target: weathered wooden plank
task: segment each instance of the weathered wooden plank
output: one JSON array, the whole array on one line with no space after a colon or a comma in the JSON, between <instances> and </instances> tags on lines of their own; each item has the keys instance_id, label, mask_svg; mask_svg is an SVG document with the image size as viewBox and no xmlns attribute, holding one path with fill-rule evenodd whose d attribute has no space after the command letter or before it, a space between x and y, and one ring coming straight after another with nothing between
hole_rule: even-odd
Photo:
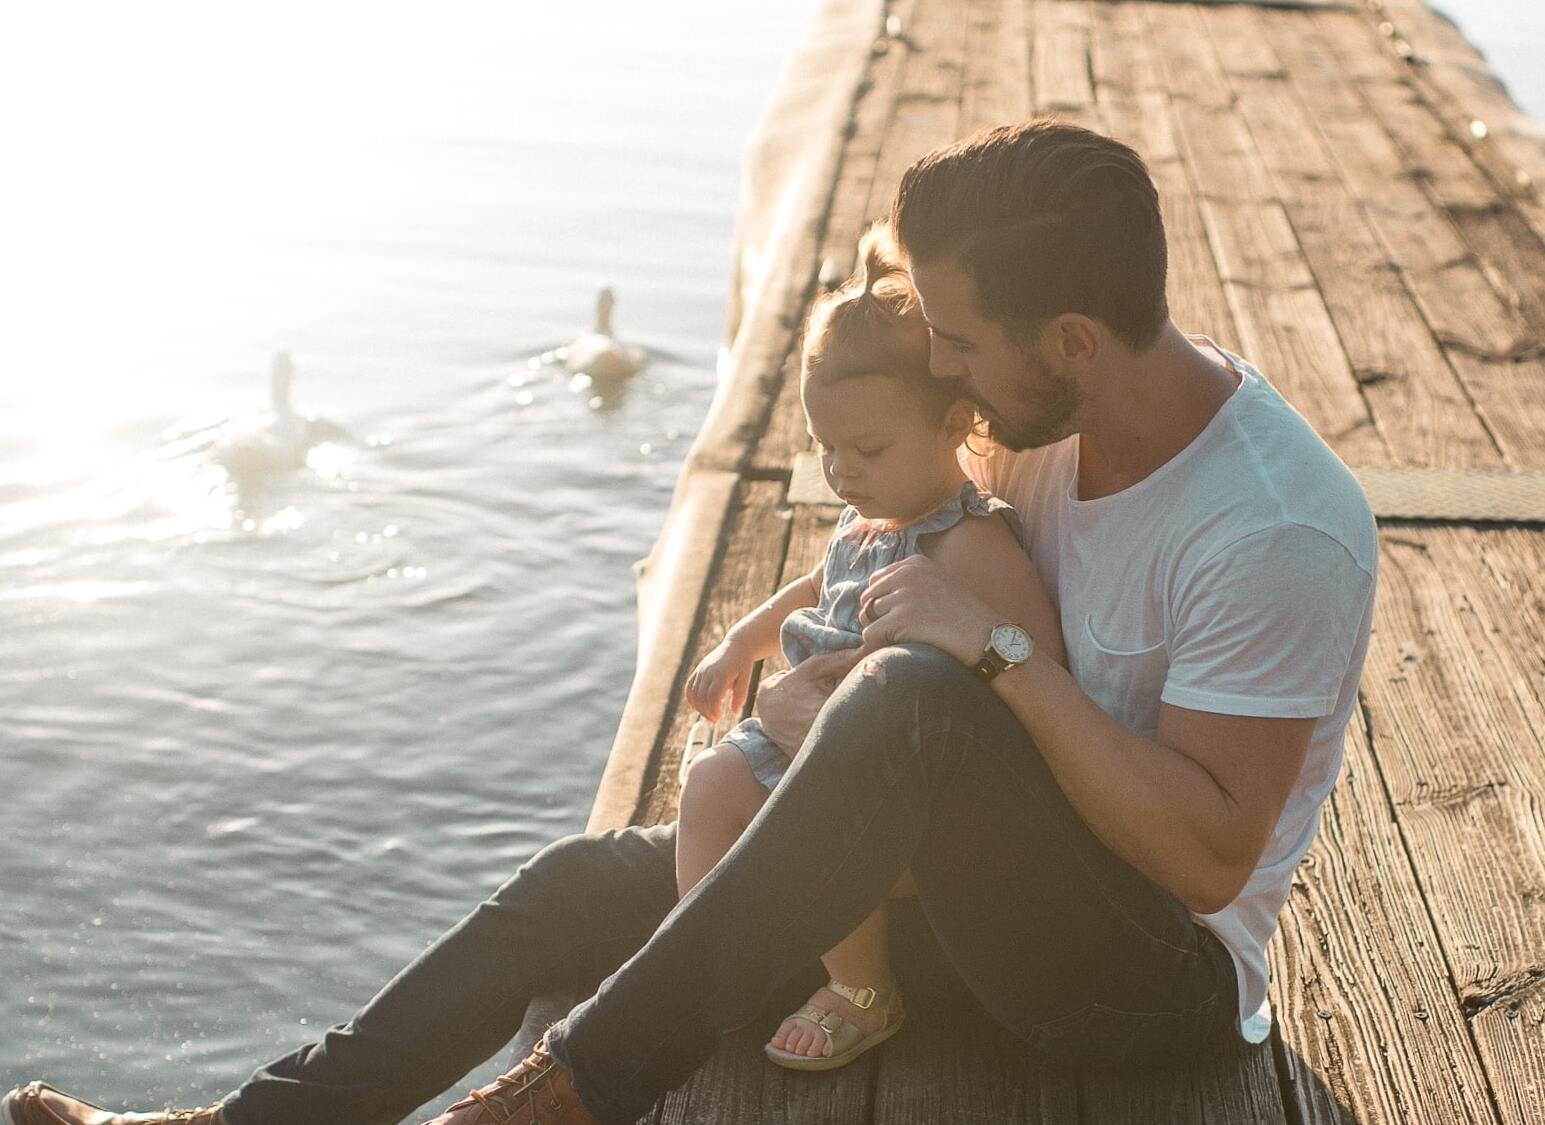
<instances>
[{"instance_id":1,"label":"weathered wooden plank","mask_svg":"<svg viewBox=\"0 0 1545 1125\"><path fill-rule=\"evenodd\" d=\"M1512 202L1539 239L1545 242L1545 130L1521 111L1475 49L1453 24L1422 0L1378 0L1379 28L1394 56L1408 64L1412 80L1442 114L1450 128L1471 151L1475 159Z\"/></svg>"},{"instance_id":2,"label":"weathered wooden plank","mask_svg":"<svg viewBox=\"0 0 1545 1125\"><path fill-rule=\"evenodd\" d=\"M1353 1125L1360 1122L1494 1122L1485 1078L1457 1004L1442 953L1381 784L1364 724L1356 718L1348 732L1343 772L1326 804L1317 840L1299 866L1271 954L1274 1006L1288 1098L1301 1125Z\"/></svg>"},{"instance_id":3,"label":"weathered wooden plank","mask_svg":"<svg viewBox=\"0 0 1545 1125\"><path fill-rule=\"evenodd\" d=\"M967 25L950 5L925 3L917 4L901 29L909 54L891 121L882 143L865 212L867 216L877 218L887 215L896 186L907 167L925 153L957 139L964 77Z\"/></svg>"},{"instance_id":4,"label":"weathered wooden plank","mask_svg":"<svg viewBox=\"0 0 1545 1125\"><path fill-rule=\"evenodd\" d=\"M1406 152L1417 175L1442 206L1458 210L1486 209L1500 201L1495 187L1473 161L1471 151L1456 140L1397 63L1385 57L1386 72L1360 81L1366 100ZM1337 59L1344 59L1355 53L1363 54L1355 40L1329 43ZM1365 55L1376 59L1381 57L1370 51Z\"/></svg>"},{"instance_id":5,"label":"weathered wooden plank","mask_svg":"<svg viewBox=\"0 0 1545 1125\"><path fill-rule=\"evenodd\" d=\"M1510 802L1517 845L1525 852L1522 864L1509 864L1505 848L1491 858L1508 866L1492 883L1502 897L1520 898L1533 916L1517 935L1521 969L1502 962L1490 967L1491 975L1461 984L1461 998L1505 1122L1539 1121L1545 1116L1545 1028L1538 1017L1540 983L1545 980L1545 935L1538 922L1545 908L1545 757L1525 739L1512 737L1497 749L1499 758L1518 765L1515 773L1501 778L1502 787L1523 789ZM1460 617L1472 636L1492 649L1503 668L1489 680L1515 701L1536 747L1545 745L1545 604L1539 581L1545 570L1545 535L1525 528L1478 531L1450 527L1433 532L1437 565L1450 574L1449 584L1459 586L1472 611ZM1513 920L1503 915L1495 923L1510 928ZM1536 1013L1534 1020L1518 1017L1528 1009ZM1454 584L1453 573L1462 573L1462 581Z\"/></svg>"},{"instance_id":6,"label":"weathered wooden plank","mask_svg":"<svg viewBox=\"0 0 1545 1125\"><path fill-rule=\"evenodd\" d=\"M1381 771L1464 1010L1477 1015L1489 1011L1545 972L1545 705L1539 689L1542 626L1538 602L1509 596L1533 578L1540 561L1496 552L1480 555L1496 534L1443 527L1387 537L1381 576L1381 613L1365 679L1370 720ZM1545 1057L1538 1030L1502 1018L1471 1025L1494 1088L1513 1092L1501 1120L1519 1122L1538 1119L1530 1112L1513 1112L1545 1088ZM1506 1070L1519 1055L1536 1060L1520 1077Z\"/></svg>"},{"instance_id":7,"label":"weathered wooden plank","mask_svg":"<svg viewBox=\"0 0 1545 1125\"><path fill-rule=\"evenodd\" d=\"M965 76L958 130L961 136L968 136L982 129L1022 121L1031 114L1031 47L1025 0L974 0L967 10L973 18L965 58Z\"/></svg>"},{"instance_id":8,"label":"weathered wooden plank","mask_svg":"<svg viewBox=\"0 0 1545 1125\"><path fill-rule=\"evenodd\" d=\"M1499 169L1495 160L1487 161L1487 148L1495 143L1489 132L1478 138L1471 129L1472 122L1482 123L1483 117L1519 113L1487 72L1466 91L1471 100L1456 123L1457 104L1432 98L1431 67L1418 69L1369 47L1366 40L1361 45L1367 55L1382 59L1393 81L1376 84L1383 101L1379 112L1397 127L1402 142L1430 171L1431 188L1477 252L1490 267L1493 281L1502 287L1504 299L1519 309L1538 334L1545 334L1545 231L1532 225L1525 202L1536 194L1532 189L1520 191L1511 181L1517 169ZM1478 64L1472 49L1450 28L1451 33ZM1341 46L1343 54L1360 46L1355 39Z\"/></svg>"},{"instance_id":9,"label":"weathered wooden plank","mask_svg":"<svg viewBox=\"0 0 1545 1125\"><path fill-rule=\"evenodd\" d=\"M778 393L769 414L768 423L750 462L755 475L767 476L789 471L795 456L809 448L810 441L800 395L800 374L801 362L800 347L793 347L784 362Z\"/></svg>"},{"instance_id":10,"label":"weathered wooden plank","mask_svg":"<svg viewBox=\"0 0 1545 1125\"><path fill-rule=\"evenodd\" d=\"M1196 34L1196 13L1187 6L1144 0L1138 7L1143 19L1142 24L1173 101L1221 110L1228 110L1232 104L1232 88L1218 65L1205 36ZM1173 81L1176 75L1184 76L1183 81Z\"/></svg>"},{"instance_id":11,"label":"weathered wooden plank","mask_svg":"<svg viewBox=\"0 0 1545 1125\"><path fill-rule=\"evenodd\" d=\"M652 783L646 790L635 822L649 824L671 821L676 816L678 767L687 735L696 716L682 694L686 677L700 659L718 643L732 625L775 591L790 524L782 507L783 483L768 481L750 481L739 484L719 555L682 664L678 665L664 724L650 760L649 775Z\"/></svg>"},{"instance_id":12,"label":"weathered wooden plank","mask_svg":"<svg viewBox=\"0 0 1545 1125\"><path fill-rule=\"evenodd\" d=\"M1379 430L1402 465L1500 467L1502 457L1395 266L1364 217L1359 200L1348 189L1271 44L1292 41L1307 32L1307 18L1300 12L1266 12L1246 6L1207 9L1204 20L1237 97L1236 107L1250 131L1315 278Z\"/></svg>"},{"instance_id":13,"label":"weathered wooden plank","mask_svg":"<svg viewBox=\"0 0 1545 1125\"><path fill-rule=\"evenodd\" d=\"M1468 243L1490 268L1505 300L1521 314L1536 339L1545 338L1545 243L1529 226L1516 208L1499 205L1479 210L1455 209L1451 215Z\"/></svg>"},{"instance_id":14,"label":"weathered wooden plank","mask_svg":"<svg viewBox=\"0 0 1545 1125\"><path fill-rule=\"evenodd\" d=\"M1139 4L1097 4L1090 6L1090 66L1101 123L1106 133L1134 147L1150 167L1183 161L1183 157L1169 107L1170 94L1148 39L1147 17Z\"/></svg>"},{"instance_id":15,"label":"weathered wooden plank","mask_svg":"<svg viewBox=\"0 0 1545 1125\"><path fill-rule=\"evenodd\" d=\"M879 1053L873 1123L877 1125L1074 1125L1079 1122L1075 1076L1065 1068L1032 1057L1021 1043L983 1017L940 1019L929 1012L924 1020L914 1019ZM939 1065L943 1058L952 1060L949 1066Z\"/></svg>"},{"instance_id":16,"label":"weathered wooden plank","mask_svg":"<svg viewBox=\"0 0 1545 1125\"><path fill-rule=\"evenodd\" d=\"M1482 569L1479 573L1493 586L1500 603L1514 607L1510 623L1517 631L1517 639L1522 651L1537 658L1526 666L1523 679L1536 698L1545 699L1545 658L1539 658L1545 651L1545 535L1536 529L1511 528L1490 530L1479 534L1477 560Z\"/></svg>"},{"instance_id":17,"label":"weathered wooden plank","mask_svg":"<svg viewBox=\"0 0 1545 1125\"><path fill-rule=\"evenodd\" d=\"M1083 1120L1108 1125L1270 1125L1287 1122L1269 1045L1249 1046L1241 1043L1212 1049L1174 1068L1088 1068L1081 1074L1080 1097Z\"/></svg>"},{"instance_id":18,"label":"weathered wooden plank","mask_svg":"<svg viewBox=\"0 0 1545 1125\"><path fill-rule=\"evenodd\" d=\"M1199 10L1193 5L1146 4L1144 8L1157 58L1172 89L1190 91L1190 96L1170 100L1187 162L1200 194L1201 208L1245 353L1347 462L1361 465L1390 463L1393 456L1375 426L1333 322L1268 172L1241 117L1233 110L1233 88L1210 44Z\"/></svg>"},{"instance_id":19,"label":"weathered wooden plank","mask_svg":"<svg viewBox=\"0 0 1545 1125\"><path fill-rule=\"evenodd\" d=\"M1086 0L1038 0L1027 9L1032 43L1032 86L1035 109L1038 113L1052 115L1062 120L1094 129L1100 126L1090 62L1091 34L1091 15Z\"/></svg>"},{"instance_id":20,"label":"weathered wooden plank","mask_svg":"<svg viewBox=\"0 0 1545 1125\"><path fill-rule=\"evenodd\" d=\"M1540 354L1539 337L1499 295L1478 258L1423 185L1432 177L1407 154L1417 151L1435 122L1404 85L1392 76L1392 62L1365 51L1346 51L1362 32L1359 17L1346 13L1321 13L1312 18L1313 33L1276 41L1297 90L1306 102L1342 176L1363 202L1364 213L1389 253L1460 378L1461 384L1507 464L1533 468L1545 462L1545 445L1538 440L1545 427L1545 366L1528 356ZM1448 156L1469 166L1464 152L1452 148ZM1360 81L1353 82L1356 59L1364 61ZM1388 130L1401 128L1404 150Z\"/></svg>"},{"instance_id":21,"label":"weathered wooden plank","mask_svg":"<svg viewBox=\"0 0 1545 1125\"><path fill-rule=\"evenodd\" d=\"M1444 341L1461 343L1471 351L1503 354L1521 344L1522 323L1503 305L1457 230L1420 185L1432 172L1402 152L1373 105L1410 97L1408 88L1394 79L1387 60L1379 60L1378 70L1354 78L1353 60L1376 58L1368 51L1337 52L1363 32L1361 17L1341 11L1314 15L1304 32L1275 44L1295 87L1305 103L1341 175L1364 204L1368 218L1401 269L1433 329Z\"/></svg>"},{"instance_id":22,"label":"weathered wooden plank","mask_svg":"<svg viewBox=\"0 0 1545 1125\"><path fill-rule=\"evenodd\" d=\"M1545 964L1545 805L1545 710L1519 665L1541 659L1520 634L1519 619L1530 611L1497 596L1494 584L1478 582L1476 559L1482 533L1465 529L1410 529L1386 538L1381 573L1380 619L1370 648L1365 683L1381 767L1462 994Z\"/></svg>"},{"instance_id":23,"label":"weathered wooden plank","mask_svg":"<svg viewBox=\"0 0 1545 1125\"><path fill-rule=\"evenodd\" d=\"M1184 330L1207 335L1235 353L1241 345L1221 279L1217 261L1202 220L1195 190L1184 163L1169 106L1169 93L1148 39L1146 17L1137 4L1096 4L1091 6L1091 58L1099 115L1105 131L1135 148L1143 157L1158 190L1165 225L1169 255L1167 294L1172 319Z\"/></svg>"},{"instance_id":24,"label":"weathered wooden plank","mask_svg":"<svg viewBox=\"0 0 1545 1125\"><path fill-rule=\"evenodd\" d=\"M761 1051L769 1029L755 1025L724 1036L712 1058L688 1084L668 1094L659 1109L658 1125L724 1125L728 1123L755 1122L770 1125L808 1125L815 1122L867 1122L871 1120L871 1081L876 1056L872 1053L839 1070L824 1073L788 1071L767 1061Z\"/></svg>"},{"instance_id":25,"label":"weathered wooden plank","mask_svg":"<svg viewBox=\"0 0 1545 1125\"><path fill-rule=\"evenodd\" d=\"M1400 12L1391 12L1395 37L1406 16L1421 22L1437 54L1416 67L1383 48L1389 43L1363 21L1361 28L1340 24L1349 34L1337 45L1342 56L1353 52L1382 67L1389 80L1375 83L1379 111L1410 155L1428 169L1431 189L1484 262L1505 300L1520 310L1536 335L1545 335L1545 206L1540 203L1539 184L1512 160L1527 155L1538 163L1537 171L1545 174L1545 135L1520 113L1457 30L1422 7L1403 6ZM1508 157L1497 148L1507 136L1520 143L1528 132L1528 144Z\"/></svg>"},{"instance_id":26,"label":"weathered wooden plank","mask_svg":"<svg viewBox=\"0 0 1545 1125\"><path fill-rule=\"evenodd\" d=\"M900 0L887 6L890 20L897 21L899 34L882 33L874 42L870 65L855 114L822 245L823 266L832 282L847 278L855 268L855 251L864 229L887 211L890 197L876 190L877 174L885 142L895 124L896 110L915 53L908 29L917 6L912 0Z\"/></svg>"},{"instance_id":27,"label":"weathered wooden plank","mask_svg":"<svg viewBox=\"0 0 1545 1125\"><path fill-rule=\"evenodd\" d=\"M1545 1119L1545 1078L1542 1074L1542 1060L1545 1056L1545 975L1536 974L1499 993L1496 1000L1479 1008L1471 1007L1471 1019L1474 1036L1487 1063L1493 1094L1506 1121L1537 1122Z\"/></svg>"}]
</instances>

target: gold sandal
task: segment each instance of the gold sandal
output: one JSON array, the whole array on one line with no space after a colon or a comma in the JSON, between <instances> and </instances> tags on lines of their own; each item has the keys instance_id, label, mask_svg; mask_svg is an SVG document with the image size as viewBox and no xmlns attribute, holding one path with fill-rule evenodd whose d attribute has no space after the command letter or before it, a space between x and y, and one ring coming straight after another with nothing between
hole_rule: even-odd
<instances>
[{"instance_id":1,"label":"gold sandal","mask_svg":"<svg viewBox=\"0 0 1545 1125\"><path fill-rule=\"evenodd\" d=\"M767 1044L763 1051L772 1063L794 1070L821 1071L842 1067L869 1049L885 1041L900 1029L905 1015L899 990L893 987L883 993L871 988L854 988L832 980L824 987L866 1011L883 995L886 1021L879 1029L867 1033L836 1012L806 1004L790 1017L808 1020L825 1034L831 1046L831 1054L812 1057L787 1051Z\"/></svg>"}]
</instances>

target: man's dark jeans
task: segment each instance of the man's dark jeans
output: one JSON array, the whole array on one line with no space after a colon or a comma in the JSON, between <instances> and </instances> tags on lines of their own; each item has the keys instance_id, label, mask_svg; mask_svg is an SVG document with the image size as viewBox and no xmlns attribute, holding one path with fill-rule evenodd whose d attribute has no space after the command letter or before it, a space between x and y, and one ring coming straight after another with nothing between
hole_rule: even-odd
<instances>
[{"instance_id":1,"label":"man's dark jeans","mask_svg":"<svg viewBox=\"0 0 1545 1125\"><path fill-rule=\"evenodd\" d=\"M995 694L952 659L926 646L905 646L874 655L833 694L790 772L730 854L677 906L675 902L672 826L568 838L547 848L394 980L348 1024L254 1074L228 1105L234 1125L393 1122L494 1053L515 1033L533 996L564 988L599 989L549 1032L549 1043L591 1111L606 1121L630 1122L702 1064L723 1032L756 1019L877 904L905 870L911 869L934 967L969 990L987 1013L1034 1050L1061 1058L1163 1061L1226 1034L1236 1021L1236 979L1228 953L1175 899L1105 848L1076 815L1022 727ZM914 953L897 958L904 994L922 963Z\"/></svg>"}]
</instances>

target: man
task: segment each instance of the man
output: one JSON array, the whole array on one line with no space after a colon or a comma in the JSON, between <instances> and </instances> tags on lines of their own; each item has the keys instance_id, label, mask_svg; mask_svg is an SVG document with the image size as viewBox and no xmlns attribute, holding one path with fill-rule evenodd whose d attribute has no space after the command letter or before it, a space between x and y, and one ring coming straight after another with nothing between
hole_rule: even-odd
<instances>
[{"instance_id":1,"label":"man","mask_svg":"<svg viewBox=\"0 0 1545 1125\"><path fill-rule=\"evenodd\" d=\"M756 1017L771 996L860 921L909 867L934 958L1028 1048L1062 1058L1162 1058L1227 1034L1259 1042L1269 1029L1264 948L1337 771L1371 625L1377 551L1374 521L1353 476L1255 369L1171 324L1165 302L1166 249L1156 193L1139 157L1121 144L1075 127L1034 122L989 131L923 158L904 175L891 216L933 334L935 375L964 380L1000 448L971 462L978 480L1015 506L1022 539L1058 606L1070 663L1066 671L920 557L879 573L865 594L866 651L814 659L762 691L758 710L777 743L802 747L786 779L727 858L673 911L670 826L572 838L545 850L342 1027L258 1072L220 1107L184 1116L113 1116L37 1083L7 1098L6 1125L196 1121L250 1125L394 1121L507 1042L533 995L563 986L592 991L512 1073L445 1111L436 1125L507 1121L517 1107L538 1122L630 1122L699 1067L722 1032Z\"/></svg>"}]
</instances>

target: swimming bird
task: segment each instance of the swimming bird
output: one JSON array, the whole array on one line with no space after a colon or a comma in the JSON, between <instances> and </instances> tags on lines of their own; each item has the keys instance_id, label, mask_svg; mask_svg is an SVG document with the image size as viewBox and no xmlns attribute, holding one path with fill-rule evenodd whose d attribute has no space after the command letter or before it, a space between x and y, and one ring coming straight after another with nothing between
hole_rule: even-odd
<instances>
[{"instance_id":1,"label":"swimming bird","mask_svg":"<svg viewBox=\"0 0 1545 1125\"><path fill-rule=\"evenodd\" d=\"M291 391L296 369L289 353L281 351L273 357L270 380L271 404L269 412L238 422L228 422L222 427L213 456L233 477L248 479L270 473L298 468L306 464L309 452L316 446L330 441L347 440L347 433L334 423L298 413L291 404Z\"/></svg>"},{"instance_id":2,"label":"swimming bird","mask_svg":"<svg viewBox=\"0 0 1545 1125\"><path fill-rule=\"evenodd\" d=\"M610 288L604 288L599 293L596 305L596 319L593 331L580 336L561 350L563 366L569 373L590 375L593 379L612 380L625 378L634 374L644 366L646 355L641 348L623 345L613 337L611 319L616 297Z\"/></svg>"}]
</instances>

